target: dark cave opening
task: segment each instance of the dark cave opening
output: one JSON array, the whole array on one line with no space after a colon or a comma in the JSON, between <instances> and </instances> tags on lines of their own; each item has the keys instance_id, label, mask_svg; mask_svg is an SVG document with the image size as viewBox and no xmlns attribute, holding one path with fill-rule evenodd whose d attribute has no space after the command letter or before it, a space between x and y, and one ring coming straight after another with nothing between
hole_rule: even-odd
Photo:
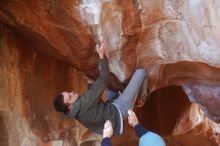
<instances>
[{"instance_id":1,"label":"dark cave opening","mask_svg":"<svg viewBox=\"0 0 220 146\"><path fill-rule=\"evenodd\" d=\"M187 96L181 86L171 86L159 89L155 91L150 94L150 97L144 105L143 107L136 109L136 112L140 123L146 127L148 129L157 133L165 136L170 135L175 127L176 124L181 117L183 113L187 111L190 107L191 104Z\"/></svg>"}]
</instances>

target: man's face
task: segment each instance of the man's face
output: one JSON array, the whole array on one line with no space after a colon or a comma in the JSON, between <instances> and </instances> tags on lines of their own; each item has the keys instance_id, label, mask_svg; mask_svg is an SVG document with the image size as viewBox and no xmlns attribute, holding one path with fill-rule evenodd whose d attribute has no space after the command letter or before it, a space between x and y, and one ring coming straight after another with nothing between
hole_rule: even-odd
<instances>
[{"instance_id":1,"label":"man's face","mask_svg":"<svg viewBox=\"0 0 220 146\"><path fill-rule=\"evenodd\" d=\"M78 95L78 94L74 92L68 92L70 93L66 92L62 92L62 94L64 98L64 104L66 104L70 110L72 107L73 103L75 103L76 99L77 101Z\"/></svg>"}]
</instances>

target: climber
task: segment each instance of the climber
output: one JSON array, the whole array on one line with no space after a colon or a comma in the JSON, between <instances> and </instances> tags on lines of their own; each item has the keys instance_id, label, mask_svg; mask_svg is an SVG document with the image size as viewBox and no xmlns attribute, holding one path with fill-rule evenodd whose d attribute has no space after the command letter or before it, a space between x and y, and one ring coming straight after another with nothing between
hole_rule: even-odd
<instances>
[{"instance_id":1,"label":"climber","mask_svg":"<svg viewBox=\"0 0 220 146\"><path fill-rule=\"evenodd\" d=\"M137 118L135 114L132 110L128 110L128 122L133 128L134 126L135 131L137 135L140 139L139 140L139 146L166 146L166 145L163 139L157 134L147 130L140 124L139 123ZM101 142L101 146L112 146L111 140L110 138L112 137L113 131L112 125L110 121L108 119L104 125L103 134L103 138Z\"/></svg>"},{"instance_id":2,"label":"climber","mask_svg":"<svg viewBox=\"0 0 220 146\"><path fill-rule=\"evenodd\" d=\"M91 88L85 93L79 96L77 92L63 92L56 96L53 103L55 108L57 112L63 112L67 118L73 118L77 120L90 130L95 132L99 134L102 134L104 124L106 120L110 120L114 129L114 135L122 134L123 128L123 119L127 118L128 114L127 115L127 110L133 108L136 96L138 92L141 87L142 83L147 82L146 71L143 69L137 69L133 75L129 83L121 95L112 101L102 102L100 99L101 94L102 94L106 87L106 81L109 74L108 61L106 57L106 51L107 45L105 41L97 51L100 58L99 68L100 70L100 74L97 80L93 84Z\"/></svg>"}]
</instances>

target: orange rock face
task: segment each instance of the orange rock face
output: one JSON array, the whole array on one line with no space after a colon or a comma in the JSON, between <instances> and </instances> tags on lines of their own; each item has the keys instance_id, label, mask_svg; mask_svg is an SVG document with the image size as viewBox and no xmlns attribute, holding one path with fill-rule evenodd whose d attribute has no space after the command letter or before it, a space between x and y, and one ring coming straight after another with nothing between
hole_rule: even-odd
<instances>
[{"instance_id":1,"label":"orange rock face","mask_svg":"<svg viewBox=\"0 0 220 146\"><path fill-rule=\"evenodd\" d=\"M17 145L25 145L58 146L62 145L87 146L99 145L101 137L89 131L78 122L74 120L67 120L61 115L55 112L52 105L53 97L59 92L65 90L70 91L74 89L80 93L86 90L86 82L83 76L88 76L95 79L98 75L98 57L95 50L104 39L109 43L108 53L109 65L112 75L108 81L109 88L121 89L125 86L135 69L142 67L147 69L149 74L147 91L149 99L142 108L135 109L140 121L145 127L162 135L168 146L177 146L181 145L194 146L220 146L220 140L220 52L219 45L220 27L220 2L209 0L115 0L110 1L93 0L89 1L85 0L43 0L39 1L29 0L14 1L10 0L1 0L0 5L0 91L1 95L0 106L0 145L6 146ZM123 136L113 138L113 144L118 146L127 145L137 145L137 139L132 128L125 122L125 131Z\"/></svg>"},{"instance_id":2,"label":"orange rock face","mask_svg":"<svg viewBox=\"0 0 220 146\"><path fill-rule=\"evenodd\" d=\"M60 92L65 90L68 91L72 91L74 86L75 91L80 93L85 90L86 86L84 77L82 76L82 72L78 71L64 62L57 60L46 55L35 51L32 45L27 42L10 31L6 28L1 26L1 31L0 68L1 68L0 75L0 91L1 95L0 110L0 121L1 125L0 140L0 145L3 146L26 145L34 146L35 145L43 146L67 145L82 145L86 143L96 143L97 135L91 133L76 121L72 120L67 120L60 114L54 111L53 104L53 97Z\"/></svg>"}]
</instances>

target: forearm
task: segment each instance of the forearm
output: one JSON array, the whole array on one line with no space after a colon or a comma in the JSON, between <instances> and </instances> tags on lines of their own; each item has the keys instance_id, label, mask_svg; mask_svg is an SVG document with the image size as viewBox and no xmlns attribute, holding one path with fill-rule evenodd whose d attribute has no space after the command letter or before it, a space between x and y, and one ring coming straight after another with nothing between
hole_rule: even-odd
<instances>
[{"instance_id":1,"label":"forearm","mask_svg":"<svg viewBox=\"0 0 220 146\"><path fill-rule=\"evenodd\" d=\"M98 80L100 78L106 80L109 74L109 70L108 61L106 57L105 56L102 60L101 58L99 64L100 74Z\"/></svg>"},{"instance_id":2,"label":"forearm","mask_svg":"<svg viewBox=\"0 0 220 146\"><path fill-rule=\"evenodd\" d=\"M92 96L96 96L93 98L98 98L105 88L106 86L106 81L109 74L109 71L108 62L107 58L104 58L100 60L99 65L100 73L98 78L97 79L93 84L90 89L89 92L92 92L90 93L94 95Z\"/></svg>"},{"instance_id":3,"label":"forearm","mask_svg":"<svg viewBox=\"0 0 220 146\"><path fill-rule=\"evenodd\" d=\"M93 84L90 89L91 90L88 90L85 94L81 96L80 101L82 105L83 108L87 110L90 106L90 105L94 105L94 103L98 102L100 99L100 97L102 93L106 87L106 82L109 72L108 65L108 61L105 57L104 59L101 59L99 64L100 66L100 74L98 78ZM85 108L86 107L88 108Z\"/></svg>"},{"instance_id":4,"label":"forearm","mask_svg":"<svg viewBox=\"0 0 220 146\"><path fill-rule=\"evenodd\" d=\"M100 72L99 76L95 82L94 82L89 91L90 92L94 95L92 96L96 96L93 98L97 97L98 99L99 95L100 94L101 94L105 88L106 86L106 81L109 74L109 71L108 62L107 58L104 58L100 60L99 65L99 71L100 69L99 73Z\"/></svg>"},{"instance_id":5,"label":"forearm","mask_svg":"<svg viewBox=\"0 0 220 146\"><path fill-rule=\"evenodd\" d=\"M148 132L148 130L144 128L141 124L137 124L134 128L136 133L139 138Z\"/></svg>"}]
</instances>

